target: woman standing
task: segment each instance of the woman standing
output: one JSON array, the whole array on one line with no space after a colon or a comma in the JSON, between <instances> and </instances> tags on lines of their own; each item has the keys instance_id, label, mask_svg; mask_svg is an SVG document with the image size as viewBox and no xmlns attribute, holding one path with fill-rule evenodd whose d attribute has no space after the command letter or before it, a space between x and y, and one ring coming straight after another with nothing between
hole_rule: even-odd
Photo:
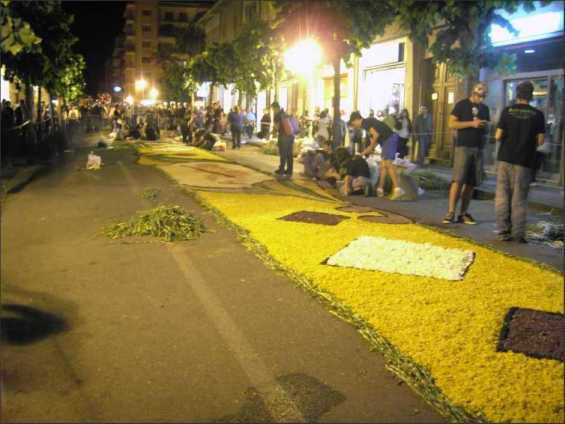
<instances>
[{"instance_id":1,"label":"woman standing","mask_svg":"<svg viewBox=\"0 0 565 424\"><path fill-rule=\"evenodd\" d=\"M408 154L408 148L407 144L412 132L412 124L410 119L408 109L403 109L400 114L399 121L400 119L401 127L398 132L399 140L398 148L399 158L405 158Z\"/></svg>"}]
</instances>

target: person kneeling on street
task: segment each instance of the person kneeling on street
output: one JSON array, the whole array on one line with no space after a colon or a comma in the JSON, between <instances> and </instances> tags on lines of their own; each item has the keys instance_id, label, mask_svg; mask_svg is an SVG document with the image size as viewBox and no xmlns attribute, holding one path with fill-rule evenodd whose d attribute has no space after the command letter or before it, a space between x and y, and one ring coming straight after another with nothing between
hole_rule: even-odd
<instances>
[{"instance_id":1,"label":"person kneeling on street","mask_svg":"<svg viewBox=\"0 0 565 424\"><path fill-rule=\"evenodd\" d=\"M348 196L352 194L367 194L370 187L370 172L369 167L365 159L361 156L357 155L352 157L346 148L338 148L332 156L331 161L331 167L325 173L325 179L335 178L337 182L337 187L341 195Z\"/></svg>"},{"instance_id":2,"label":"person kneeling on street","mask_svg":"<svg viewBox=\"0 0 565 424\"><path fill-rule=\"evenodd\" d=\"M199 129L194 132L194 138L192 144L192 146L200 148L211 151L218 140L216 136L204 129Z\"/></svg>"}]
</instances>

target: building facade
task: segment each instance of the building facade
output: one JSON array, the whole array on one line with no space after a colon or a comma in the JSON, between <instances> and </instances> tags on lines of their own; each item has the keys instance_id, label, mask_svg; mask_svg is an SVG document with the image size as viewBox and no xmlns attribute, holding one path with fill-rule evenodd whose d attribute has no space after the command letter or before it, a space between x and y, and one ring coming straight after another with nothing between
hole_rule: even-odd
<instances>
[{"instance_id":1,"label":"building facade","mask_svg":"<svg viewBox=\"0 0 565 424\"><path fill-rule=\"evenodd\" d=\"M170 51L174 45L175 41L174 34L175 28L186 27L190 21L207 10L211 4L207 2L196 2L142 0L127 2L124 14L125 23L123 33L115 42L113 58L113 70L112 75L116 80L113 84L120 85L125 96L130 95L139 99L147 97L149 91L153 88L159 89L159 81L163 72L159 58L159 52ZM146 87L136 90L135 81L142 79L147 82Z\"/></svg>"},{"instance_id":2,"label":"building facade","mask_svg":"<svg viewBox=\"0 0 565 424\"><path fill-rule=\"evenodd\" d=\"M413 120L421 105L426 105L432 114L434 131L428 156L432 163L450 167L453 155L455 132L448 128L449 116L456 102L469 95L470 82L451 76L445 64L433 65L431 54L420 45L411 41L407 32L392 24L382 36L376 38L373 44L358 57L352 58L350 68L342 63L340 71L340 105L345 117L353 110L359 110L363 116L386 109L398 111L406 108ZM504 40L494 27L490 37L499 50L517 54L517 72L511 75L501 76L483 68L480 78L489 85L489 97L485 100L491 109L492 125L491 137L485 148L486 172L494 172L496 146L493 142L494 129L501 110L513 100L517 81L530 78L536 86L534 104L545 112L548 148L540 177L550 181L563 183L564 170L563 129L563 74L565 46L563 36L563 0L544 6L538 4L535 12L529 14L520 9L516 14L507 16L520 31L522 38ZM334 70L331 66L322 64L310 77L295 77L275 81L272 88L261 92L250 102L234 90L232 86L218 88L211 93L204 90L200 95L219 102L226 111L235 103L252 108L259 119L272 101L277 100L285 110L298 116L317 109L332 108ZM238 0L219 0L199 21L205 29L208 42L228 42L237 36L238 31L252 15L267 19L275 15L270 1Z\"/></svg>"}]
</instances>

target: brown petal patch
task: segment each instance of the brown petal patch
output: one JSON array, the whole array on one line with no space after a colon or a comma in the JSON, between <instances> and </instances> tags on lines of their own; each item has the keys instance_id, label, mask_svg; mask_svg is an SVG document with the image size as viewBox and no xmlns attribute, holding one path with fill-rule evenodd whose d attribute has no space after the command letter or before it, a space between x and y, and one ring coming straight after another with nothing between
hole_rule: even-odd
<instances>
[{"instance_id":1,"label":"brown petal patch","mask_svg":"<svg viewBox=\"0 0 565 424\"><path fill-rule=\"evenodd\" d=\"M545 358L558 360L564 362L565 360L565 316L562 314L519 308L511 308L505 317L503 326L500 336L497 350L502 352L509 351L520 353L536 358Z\"/></svg>"},{"instance_id":2,"label":"brown petal patch","mask_svg":"<svg viewBox=\"0 0 565 424\"><path fill-rule=\"evenodd\" d=\"M326 225L335 225L339 224L343 220L349 219L349 217L318 212L303 211L299 211L283 217L278 218L282 220L299 222L319 224Z\"/></svg>"}]
</instances>

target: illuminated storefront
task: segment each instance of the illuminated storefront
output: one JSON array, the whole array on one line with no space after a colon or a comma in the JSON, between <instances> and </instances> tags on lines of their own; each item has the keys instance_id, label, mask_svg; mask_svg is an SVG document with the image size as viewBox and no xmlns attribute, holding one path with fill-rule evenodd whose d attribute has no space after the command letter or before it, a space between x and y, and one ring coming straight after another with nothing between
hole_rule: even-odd
<instances>
[{"instance_id":1,"label":"illuminated storefront","mask_svg":"<svg viewBox=\"0 0 565 424\"><path fill-rule=\"evenodd\" d=\"M405 89L406 83L406 58L405 51L406 41L404 38L375 44L369 48L363 50L359 62L359 108L363 116L367 116L371 110L378 112L386 109L398 112L405 107L406 99Z\"/></svg>"},{"instance_id":2,"label":"illuminated storefront","mask_svg":"<svg viewBox=\"0 0 565 424\"><path fill-rule=\"evenodd\" d=\"M563 147L564 141L563 118L564 84L563 61L565 52L563 13L564 1L556 1L544 6L538 4L535 11L527 13L522 9L511 15L505 16L520 33L516 36L499 27L492 27L491 40L500 51L516 55L517 63L517 73L507 76L501 76L492 71L482 69L481 78L489 84L489 95L486 102L491 109L491 116L495 125L503 108L511 104L515 99L515 90L518 83L526 79L532 81L535 87L532 105L543 111L546 119L546 142L544 159L538 177L555 182L563 181ZM485 156L488 171L494 171L497 146L493 144L487 144Z\"/></svg>"}]
</instances>

